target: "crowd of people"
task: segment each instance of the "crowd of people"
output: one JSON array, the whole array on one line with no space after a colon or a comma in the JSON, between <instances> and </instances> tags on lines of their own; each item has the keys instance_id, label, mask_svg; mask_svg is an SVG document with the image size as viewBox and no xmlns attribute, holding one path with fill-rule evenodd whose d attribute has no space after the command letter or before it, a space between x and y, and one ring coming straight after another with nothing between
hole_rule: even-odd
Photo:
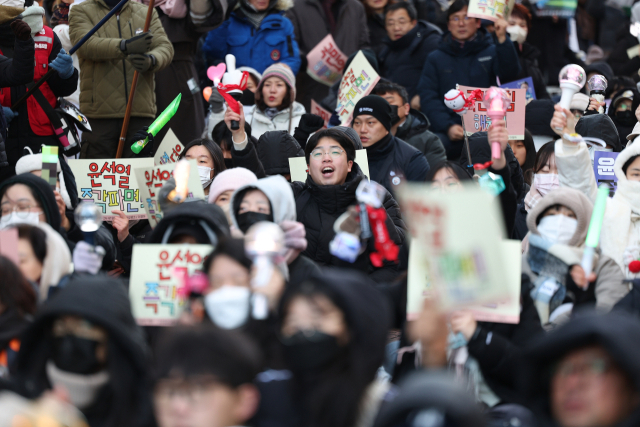
<instances>
[{"instance_id":1,"label":"crowd of people","mask_svg":"<svg viewBox=\"0 0 640 427\"><path fill-rule=\"evenodd\" d=\"M587 0L551 14L546 2L519 1L491 21L470 16L470 0L47 0L0 0L0 426L181 427L387 427L402 426L623 427L640 421L640 251L640 2ZM426 278L410 273L422 259L409 255L421 242L400 199L405 183L420 184L439 197L484 190L497 200L499 238L518 242L517 322L480 319L463 304L445 311L436 294L421 299L417 313L409 314L409 282L426 287ZM159 222L131 218L122 210L87 234L75 213L85 206L70 163L77 159L152 158L170 128L183 146L176 165L196 165L203 197L175 198L185 184L178 172L158 189ZM132 273L151 267L151 261L133 254L145 245L208 245L200 266L180 279L180 308L168 324L140 323L129 291L139 286ZM443 99L457 85L483 89L530 78L522 137L514 139L503 120L471 134ZM337 111L341 79L323 82L310 70L309 55L328 35L344 57L342 72L362 56L381 79L353 104L348 122ZM597 152L612 152L600 239L590 272L582 260L598 194ZM588 85L572 97L569 109L560 105L559 71L569 63L582 66L585 80L601 75L609 85L595 95ZM231 73L234 61L246 82L234 102L207 70L223 63ZM181 94L174 117L159 131L150 125ZM59 147L53 177L42 147ZM471 207L457 216L473 224L478 211ZM292 157L307 165L303 180L293 168ZM330 112L330 118L312 114L314 104ZM146 139L150 142L137 154L131 144Z\"/></svg>"}]
</instances>

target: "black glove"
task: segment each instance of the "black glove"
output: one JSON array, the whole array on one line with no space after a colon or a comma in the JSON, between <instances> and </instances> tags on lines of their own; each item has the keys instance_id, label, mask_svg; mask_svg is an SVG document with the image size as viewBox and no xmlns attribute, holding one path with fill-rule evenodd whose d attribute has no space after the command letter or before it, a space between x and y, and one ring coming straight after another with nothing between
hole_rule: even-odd
<instances>
[{"instance_id":1,"label":"black glove","mask_svg":"<svg viewBox=\"0 0 640 427\"><path fill-rule=\"evenodd\" d=\"M154 55L138 54L132 54L128 57L131 62L134 69L141 73L147 72L151 68L156 65L156 61Z\"/></svg>"},{"instance_id":2,"label":"black glove","mask_svg":"<svg viewBox=\"0 0 640 427\"><path fill-rule=\"evenodd\" d=\"M144 53L148 51L152 43L153 35L149 33L143 33L129 39L123 39L120 44L120 49L127 54L140 54Z\"/></svg>"},{"instance_id":3,"label":"black glove","mask_svg":"<svg viewBox=\"0 0 640 427\"><path fill-rule=\"evenodd\" d=\"M132 139L132 143L143 140L148 137L148 142L145 148L149 146L153 146L154 140L154 136L150 133L148 133L148 126L145 126L139 130L133 135Z\"/></svg>"},{"instance_id":4,"label":"black glove","mask_svg":"<svg viewBox=\"0 0 640 427\"><path fill-rule=\"evenodd\" d=\"M304 113L301 118L298 127L302 130L307 132L310 134L319 130L324 126L324 121L321 117L314 114Z\"/></svg>"},{"instance_id":5,"label":"black glove","mask_svg":"<svg viewBox=\"0 0 640 427\"><path fill-rule=\"evenodd\" d=\"M211 107L211 111L214 113L219 113L223 111L223 109L224 99L215 86L213 88L212 86L212 91L208 101Z\"/></svg>"},{"instance_id":6,"label":"black glove","mask_svg":"<svg viewBox=\"0 0 640 427\"><path fill-rule=\"evenodd\" d=\"M31 37L31 29L27 23L20 19L15 19L10 25L13 32L17 39L23 41L29 40Z\"/></svg>"}]
</instances>

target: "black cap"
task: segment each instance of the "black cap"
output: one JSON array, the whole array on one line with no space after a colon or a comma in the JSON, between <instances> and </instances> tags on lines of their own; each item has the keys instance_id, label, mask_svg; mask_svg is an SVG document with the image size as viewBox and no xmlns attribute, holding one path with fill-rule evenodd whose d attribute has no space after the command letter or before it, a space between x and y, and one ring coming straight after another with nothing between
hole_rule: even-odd
<instances>
[{"instance_id":1,"label":"black cap","mask_svg":"<svg viewBox=\"0 0 640 427\"><path fill-rule=\"evenodd\" d=\"M374 117L389 131L391 127L391 123L392 109L389 103L383 98L377 95L368 95L360 100L355 106L353 114L353 120L360 115L369 115Z\"/></svg>"}]
</instances>

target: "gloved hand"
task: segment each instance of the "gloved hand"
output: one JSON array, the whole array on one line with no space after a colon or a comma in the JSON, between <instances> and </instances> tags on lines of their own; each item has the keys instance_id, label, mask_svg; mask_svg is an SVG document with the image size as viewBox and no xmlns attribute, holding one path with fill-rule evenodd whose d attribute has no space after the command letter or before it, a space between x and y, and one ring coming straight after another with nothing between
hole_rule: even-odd
<instances>
[{"instance_id":1,"label":"gloved hand","mask_svg":"<svg viewBox=\"0 0 640 427\"><path fill-rule=\"evenodd\" d=\"M324 121L321 117L314 114L304 113L301 118L298 126L303 130L308 132L309 134L317 131L324 126Z\"/></svg>"},{"instance_id":2,"label":"gloved hand","mask_svg":"<svg viewBox=\"0 0 640 427\"><path fill-rule=\"evenodd\" d=\"M92 274L97 274L100 270L103 258L107 252L100 246L93 246L84 241L80 241L76 245L73 252L74 271L79 272L84 272Z\"/></svg>"},{"instance_id":3,"label":"gloved hand","mask_svg":"<svg viewBox=\"0 0 640 427\"><path fill-rule=\"evenodd\" d=\"M212 89L211 94L208 101L211 107L211 111L214 113L219 113L223 111L223 109L224 99L215 86Z\"/></svg>"},{"instance_id":4,"label":"gloved hand","mask_svg":"<svg viewBox=\"0 0 640 427\"><path fill-rule=\"evenodd\" d=\"M43 18L45 14L45 9L36 3L26 8L20 16L22 20L26 22L29 26L31 30L31 35L32 37L42 31L43 27Z\"/></svg>"},{"instance_id":5,"label":"gloved hand","mask_svg":"<svg viewBox=\"0 0 640 427\"><path fill-rule=\"evenodd\" d=\"M13 111L10 107L2 107L3 111L7 124L8 125L14 118L18 116L18 112Z\"/></svg>"},{"instance_id":6,"label":"gloved hand","mask_svg":"<svg viewBox=\"0 0 640 427\"><path fill-rule=\"evenodd\" d=\"M129 39L123 39L120 44L120 49L125 53L129 55L132 54L140 54L144 53L148 51L152 43L153 35L147 32L148 33L143 33Z\"/></svg>"},{"instance_id":7,"label":"gloved hand","mask_svg":"<svg viewBox=\"0 0 640 427\"><path fill-rule=\"evenodd\" d=\"M136 142L148 138L148 142L146 146L147 146L154 143L154 136L150 133L148 133L148 126L144 126L144 127L140 129L134 134L132 138L133 142Z\"/></svg>"},{"instance_id":8,"label":"gloved hand","mask_svg":"<svg viewBox=\"0 0 640 427\"><path fill-rule=\"evenodd\" d=\"M48 66L57 71L62 79L68 79L73 75L74 71L73 61L71 56L67 54L65 50L61 49L58 54L56 58Z\"/></svg>"},{"instance_id":9,"label":"gloved hand","mask_svg":"<svg viewBox=\"0 0 640 427\"><path fill-rule=\"evenodd\" d=\"M19 19L15 19L10 25L13 32L18 40L24 41L28 40L31 36L31 29L27 23Z\"/></svg>"},{"instance_id":10,"label":"gloved hand","mask_svg":"<svg viewBox=\"0 0 640 427\"><path fill-rule=\"evenodd\" d=\"M154 55L138 54L132 54L128 56L130 60L134 69L141 73L148 71L153 66L155 66L156 62Z\"/></svg>"}]
</instances>

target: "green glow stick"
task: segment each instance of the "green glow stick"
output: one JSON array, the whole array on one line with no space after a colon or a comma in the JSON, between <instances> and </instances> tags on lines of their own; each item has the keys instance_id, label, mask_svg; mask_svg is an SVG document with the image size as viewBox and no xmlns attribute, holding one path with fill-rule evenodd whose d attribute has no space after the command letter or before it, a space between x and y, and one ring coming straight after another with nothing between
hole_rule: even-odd
<instances>
[{"instance_id":1,"label":"green glow stick","mask_svg":"<svg viewBox=\"0 0 640 427\"><path fill-rule=\"evenodd\" d=\"M154 136L158 133L175 114L179 106L181 99L181 92L167 107L148 128L148 132ZM148 137L143 140L138 141L131 145L131 150L136 154L140 153L143 148L147 145L148 141Z\"/></svg>"},{"instance_id":2,"label":"green glow stick","mask_svg":"<svg viewBox=\"0 0 640 427\"><path fill-rule=\"evenodd\" d=\"M593 257L595 250L599 243L601 230L606 207L606 203L609 193L609 188L605 183L599 187L588 230L586 241L586 247L583 254L581 265L587 276L592 272L593 262Z\"/></svg>"}]
</instances>

